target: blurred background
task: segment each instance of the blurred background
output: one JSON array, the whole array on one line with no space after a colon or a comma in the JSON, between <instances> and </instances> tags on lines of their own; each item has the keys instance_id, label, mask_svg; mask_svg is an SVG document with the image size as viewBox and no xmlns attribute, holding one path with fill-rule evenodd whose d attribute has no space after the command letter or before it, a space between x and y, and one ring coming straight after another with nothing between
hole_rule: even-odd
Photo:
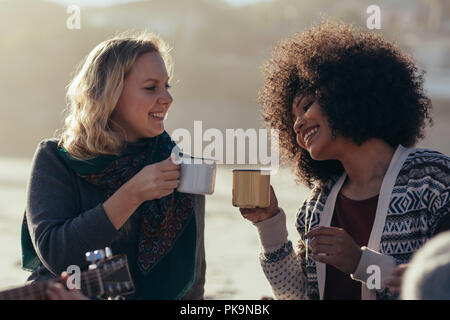
<instances>
[{"instance_id":1,"label":"blurred background","mask_svg":"<svg viewBox=\"0 0 450 320\"><path fill-rule=\"evenodd\" d=\"M0 0L0 257L0 290L23 284L29 274L20 270L20 226L26 199L26 186L33 154L38 143L43 139L54 136L55 131L63 125L65 104L65 89L77 65L97 44L121 31L146 29L159 34L173 47L172 54L175 64L172 94L174 99L166 126L169 133L178 128L185 128L192 131L195 120L203 120L203 129L264 128L256 98L262 83L261 66L269 58L273 44L280 40L320 22L322 17L340 20L366 28L368 6L375 4L381 8L381 29L370 31L381 33L386 39L395 41L405 50L413 55L419 67L426 71L426 89L433 102L434 126L427 129L427 136L418 146L435 149L450 155L450 1L444 0L307 0L154 0L148 1L78 0ZM241 218L238 210L231 206L231 171L229 166L220 166L217 173L215 194L207 197L206 240L207 267L206 296L210 299L256 299L271 295L271 291L258 264L259 244L255 228ZM281 206L287 213L290 238L296 242L295 217L297 208L309 192L306 188L294 183L294 175L286 167L271 178ZM71 13L66 12L70 4L80 7L81 21L80 29L69 29L65 24Z\"/></svg>"}]
</instances>

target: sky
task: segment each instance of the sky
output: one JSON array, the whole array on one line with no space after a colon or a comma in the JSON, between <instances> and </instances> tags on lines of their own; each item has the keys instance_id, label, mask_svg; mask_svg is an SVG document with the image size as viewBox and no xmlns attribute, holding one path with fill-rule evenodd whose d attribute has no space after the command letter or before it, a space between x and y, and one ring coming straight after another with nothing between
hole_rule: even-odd
<instances>
[{"instance_id":1,"label":"sky","mask_svg":"<svg viewBox=\"0 0 450 320\"><path fill-rule=\"evenodd\" d=\"M135 2L137 0L48 0L46 1L60 3L67 5L73 4L83 6L101 6L99 7L106 6L115 5L115 4L131 2ZM236 6L244 5L249 4L256 3L265 0L222 0ZM219 1L217 0L208 0L211 1Z\"/></svg>"}]
</instances>

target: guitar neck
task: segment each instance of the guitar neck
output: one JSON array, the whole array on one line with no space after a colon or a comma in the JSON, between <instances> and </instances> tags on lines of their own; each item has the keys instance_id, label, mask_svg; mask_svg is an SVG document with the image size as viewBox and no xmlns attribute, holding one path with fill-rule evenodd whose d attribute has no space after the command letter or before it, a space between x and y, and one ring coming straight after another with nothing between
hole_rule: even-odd
<instances>
[{"instance_id":1,"label":"guitar neck","mask_svg":"<svg viewBox=\"0 0 450 320\"><path fill-rule=\"evenodd\" d=\"M49 284L50 280L46 281L36 282L22 287L10 289L5 291L0 292L0 300L47 300L48 298L46 291ZM100 272L99 270L91 270L81 273L81 277L80 281L81 291L85 296L92 297L102 295L104 291L102 284ZM53 280L61 283L61 279L59 278Z\"/></svg>"},{"instance_id":2,"label":"guitar neck","mask_svg":"<svg viewBox=\"0 0 450 320\"><path fill-rule=\"evenodd\" d=\"M46 290L48 282L38 282L23 287L11 289L4 291L0 292L0 300L43 300L48 299L46 294Z\"/></svg>"}]
</instances>

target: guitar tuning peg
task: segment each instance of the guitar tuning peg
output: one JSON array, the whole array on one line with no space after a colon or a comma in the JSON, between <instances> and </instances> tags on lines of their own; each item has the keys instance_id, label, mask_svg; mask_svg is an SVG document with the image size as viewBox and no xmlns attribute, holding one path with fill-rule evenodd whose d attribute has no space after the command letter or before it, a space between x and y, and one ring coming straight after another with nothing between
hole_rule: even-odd
<instances>
[{"instance_id":1,"label":"guitar tuning peg","mask_svg":"<svg viewBox=\"0 0 450 320\"><path fill-rule=\"evenodd\" d=\"M106 247L105 250L106 258L108 258L112 257L112 251L110 247Z\"/></svg>"},{"instance_id":2,"label":"guitar tuning peg","mask_svg":"<svg viewBox=\"0 0 450 320\"><path fill-rule=\"evenodd\" d=\"M106 256L105 250L94 250L96 251L88 252L84 255L86 256L86 260L92 264L96 264L94 263L100 260L103 260Z\"/></svg>"},{"instance_id":3,"label":"guitar tuning peg","mask_svg":"<svg viewBox=\"0 0 450 320\"><path fill-rule=\"evenodd\" d=\"M93 253L94 252L86 252L85 257L86 255L86 260L92 264L96 261L95 257Z\"/></svg>"},{"instance_id":4,"label":"guitar tuning peg","mask_svg":"<svg viewBox=\"0 0 450 320\"><path fill-rule=\"evenodd\" d=\"M105 250L99 249L101 250L95 250L93 253L95 257L95 261L102 260L106 257Z\"/></svg>"}]
</instances>

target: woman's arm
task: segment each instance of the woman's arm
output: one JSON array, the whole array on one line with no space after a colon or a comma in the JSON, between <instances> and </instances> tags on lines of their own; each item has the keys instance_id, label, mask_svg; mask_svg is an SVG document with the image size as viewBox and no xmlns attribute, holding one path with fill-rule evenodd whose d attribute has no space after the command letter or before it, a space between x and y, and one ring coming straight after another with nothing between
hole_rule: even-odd
<instances>
[{"instance_id":1,"label":"woman's arm","mask_svg":"<svg viewBox=\"0 0 450 320\"><path fill-rule=\"evenodd\" d=\"M137 174L121 187L102 204L103 199L98 199L98 205L82 213L77 200L80 196L75 186L75 176L57 154L55 142L44 142L38 148L33 163L31 176L28 188L27 219L29 224L30 234L37 253L46 268L56 275L61 273L70 265L74 264L81 267L85 265L84 256L85 252L109 246L112 241L119 233L120 229L142 202L162 197L171 193L178 186L179 166L174 164L169 158L161 162L146 166Z\"/></svg>"},{"instance_id":2,"label":"woman's arm","mask_svg":"<svg viewBox=\"0 0 450 320\"><path fill-rule=\"evenodd\" d=\"M297 255L291 243L288 239L288 235L286 227L286 217L284 211L280 208L279 212L271 218L254 224L257 227L263 250L260 256L260 262L264 273L271 286L276 299L289 300L308 300L306 271L299 255Z\"/></svg>"},{"instance_id":3,"label":"woman's arm","mask_svg":"<svg viewBox=\"0 0 450 320\"><path fill-rule=\"evenodd\" d=\"M179 166L172 162L172 157L166 158L166 160L146 166L142 169L132 178L120 187L109 199L104 202L103 207L109 219L118 231L125 223L142 202L161 198L172 193L179 183L178 179L180 175Z\"/></svg>"},{"instance_id":4,"label":"woman's arm","mask_svg":"<svg viewBox=\"0 0 450 320\"><path fill-rule=\"evenodd\" d=\"M27 191L27 219L31 238L37 254L45 267L55 275L59 275L70 265L86 266L85 252L105 247L117 236L118 232L107 216L101 203L81 213L77 200L80 195L76 193L74 176L56 154L56 142L46 141L40 144L33 160L32 169Z\"/></svg>"},{"instance_id":5,"label":"woman's arm","mask_svg":"<svg viewBox=\"0 0 450 320\"><path fill-rule=\"evenodd\" d=\"M271 286L276 299L308 299L306 288L306 273L299 258L296 254L288 237L286 225L286 217L283 210L278 207L278 202L274 191L271 185L270 190L270 205L266 208L255 208L251 209L245 208L240 208L241 213L244 218L250 221L257 227L260 240L263 250L260 257L260 262L267 279Z\"/></svg>"}]
</instances>

